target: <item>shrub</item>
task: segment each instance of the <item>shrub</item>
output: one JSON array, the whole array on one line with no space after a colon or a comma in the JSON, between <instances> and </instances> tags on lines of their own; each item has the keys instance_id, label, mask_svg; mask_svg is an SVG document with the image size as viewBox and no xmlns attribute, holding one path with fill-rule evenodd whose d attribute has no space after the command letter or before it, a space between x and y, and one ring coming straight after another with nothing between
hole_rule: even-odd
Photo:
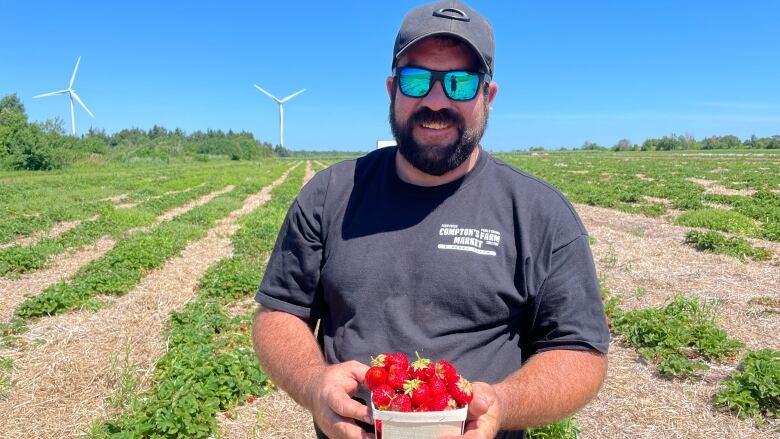
<instances>
[{"instance_id":1,"label":"shrub","mask_svg":"<svg viewBox=\"0 0 780 439\"><path fill-rule=\"evenodd\" d=\"M732 238L727 237L717 232L711 231L702 232L693 230L687 233L685 243L692 245L698 250L724 254L736 257L742 260L746 258L751 258L755 260L767 260L772 258L773 254L771 251L761 247L753 247L749 242L744 239L736 237Z\"/></svg>"}]
</instances>

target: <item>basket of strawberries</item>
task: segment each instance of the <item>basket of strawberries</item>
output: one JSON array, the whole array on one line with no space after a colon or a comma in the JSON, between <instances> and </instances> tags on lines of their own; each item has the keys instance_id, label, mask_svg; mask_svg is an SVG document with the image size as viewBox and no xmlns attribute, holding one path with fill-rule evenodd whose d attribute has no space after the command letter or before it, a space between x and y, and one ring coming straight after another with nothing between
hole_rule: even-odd
<instances>
[{"instance_id":1,"label":"basket of strawberries","mask_svg":"<svg viewBox=\"0 0 780 439\"><path fill-rule=\"evenodd\" d=\"M442 435L462 435L469 404L473 396L471 383L459 375L455 367L447 359L435 362L416 353L416 360L411 362L404 353L394 353L383 353L371 359L371 366L365 374L365 385L371 390L372 410L378 439L410 438L419 439L435 438Z\"/></svg>"}]
</instances>

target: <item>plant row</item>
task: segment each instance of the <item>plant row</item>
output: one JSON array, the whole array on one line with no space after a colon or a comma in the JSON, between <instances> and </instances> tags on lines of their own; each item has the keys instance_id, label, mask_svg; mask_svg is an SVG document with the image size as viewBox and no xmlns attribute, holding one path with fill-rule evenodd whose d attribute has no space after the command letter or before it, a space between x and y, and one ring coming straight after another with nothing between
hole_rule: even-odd
<instances>
[{"instance_id":1,"label":"plant row","mask_svg":"<svg viewBox=\"0 0 780 439\"><path fill-rule=\"evenodd\" d=\"M59 313L83 307L93 309L100 307L96 295L122 295L137 285L145 274L181 252L190 241L204 237L208 231L217 221L240 207L245 198L271 182L281 171L281 167L270 167L239 185L232 191L219 195L206 204L194 208L185 213L158 225L147 231L134 234L122 239L106 254L82 267L72 279L49 286L41 293L21 303L14 312L17 318L25 321L42 316Z\"/></svg>"},{"instance_id":2,"label":"plant row","mask_svg":"<svg viewBox=\"0 0 780 439\"><path fill-rule=\"evenodd\" d=\"M200 281L197 296L182 311L173 313L169 325L170 348L158 362L152 389L133 398L126 411L112 419L94 424L90 433L94 437L127 438L146 437L173 438L177 437L200 438L212 437L218 434L217 413L232 409L235 405L270 391L272 384L259 368L251 346L250 331L253 310L232 317L225 309L236 308L236 303L252 298L264 272L265 262L271 250L288 207L300 189L304 168L299 166L290 172L284 183L273 189L271 200L240 220L241 227L231 238L234 249L233 256L223 259L209 269Z\"/></svg>"}]
</instances>

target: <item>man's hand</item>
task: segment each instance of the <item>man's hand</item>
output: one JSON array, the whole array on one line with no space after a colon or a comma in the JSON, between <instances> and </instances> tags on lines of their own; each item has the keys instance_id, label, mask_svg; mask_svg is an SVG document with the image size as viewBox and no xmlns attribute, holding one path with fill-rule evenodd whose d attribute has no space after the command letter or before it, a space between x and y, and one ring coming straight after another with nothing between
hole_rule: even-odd
<instances>
[{"instance_id":1,"label":"man's hand","mask_svg":"<svg viewBox=\"0 0 780 439\"><path fill-rule=\"evenodd\" d=\"M315 421L322 431L331 439L373 439L374 435L366 432L352 420L356 419L372 424L368 407L350 398L357 392L359 385L363 382L365 374L369 367L356 361L347 362L325 367L311 385L312 392L311 409Z\"/></svg>"},{"instance_id":2,"label":"man's hand","mask_svg":"<svg viewBox=\"0 0 780 439\"><path fill-rule=\"evenodd\" d=\"M468 415L463 436L459 436L456 438L471 439L492 439L499 432L501 415L499 401L495 391L491 385L481 382L472 382L473 399L469 404ZM455 439L455 437L446 437L440 439Z\"/></svg>"}]
</instances>

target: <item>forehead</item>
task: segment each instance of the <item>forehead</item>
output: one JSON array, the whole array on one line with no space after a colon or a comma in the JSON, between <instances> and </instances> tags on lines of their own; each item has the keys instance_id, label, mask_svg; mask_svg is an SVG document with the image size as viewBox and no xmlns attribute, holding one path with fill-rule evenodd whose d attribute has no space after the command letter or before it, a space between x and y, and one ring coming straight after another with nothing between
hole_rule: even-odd
<instances>
[{"instance_id":1,"label":"forehead","mask_svg":"<svg viewBox=\"0 0 780 439\"><path fill-rule=\"evenodd\" d=\"M405 52L399 59L397 66L414 65L429 68L435 70L446 70L458 68L476 70L479 66L478 58L471 48L464 43L452 38L428 37L416 43Z\"/></svg>"}]
</instances>

